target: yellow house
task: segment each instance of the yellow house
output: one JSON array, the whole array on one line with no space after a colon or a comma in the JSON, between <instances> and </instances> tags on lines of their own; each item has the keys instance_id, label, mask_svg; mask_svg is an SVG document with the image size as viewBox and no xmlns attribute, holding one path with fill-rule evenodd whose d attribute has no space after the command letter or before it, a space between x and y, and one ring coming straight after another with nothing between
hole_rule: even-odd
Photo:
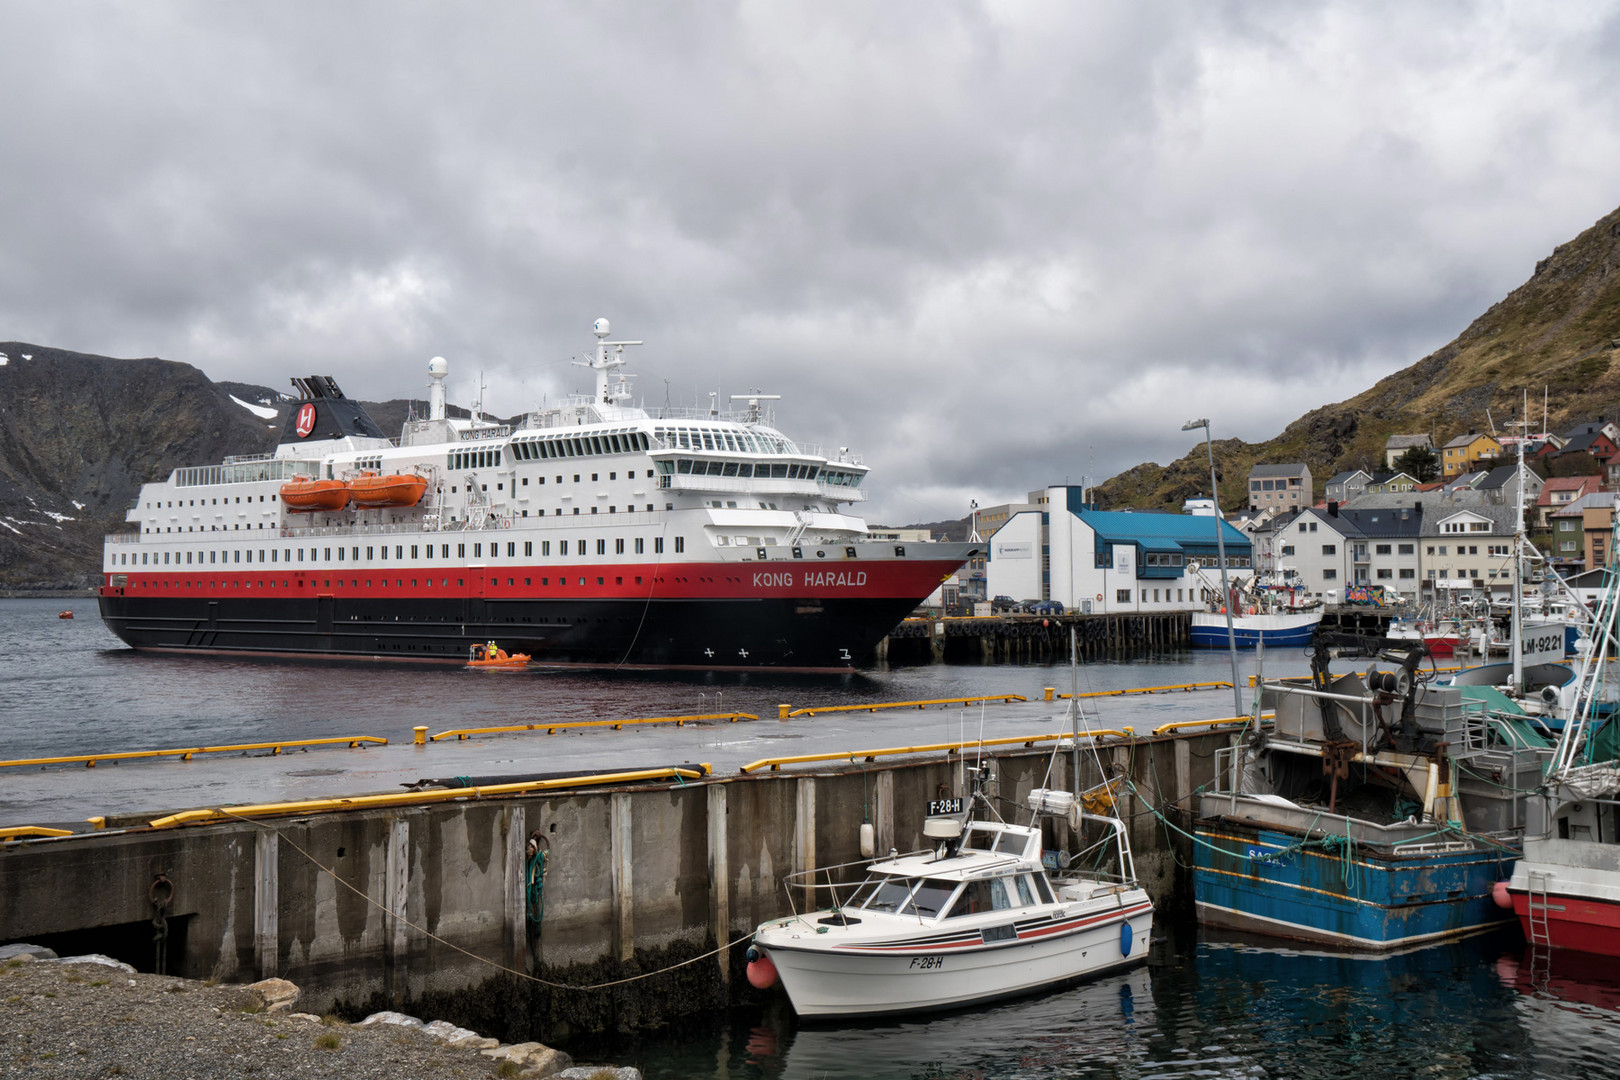
<instances>
[{"instance_id":1,"label":"yellow house","mask_svg":"<svg viewBox=\"0 0 1620 1080\"><path fill-rule=\"evenodd\" d=\"M1483 459L1496 457L1502 453L1503 446L1495 437L1484 433L1471 432L1454 438L1445 444L1442 450L1442 476L1449 479L1470 471L1475 463Z\"/></svg>"}]
</instances>

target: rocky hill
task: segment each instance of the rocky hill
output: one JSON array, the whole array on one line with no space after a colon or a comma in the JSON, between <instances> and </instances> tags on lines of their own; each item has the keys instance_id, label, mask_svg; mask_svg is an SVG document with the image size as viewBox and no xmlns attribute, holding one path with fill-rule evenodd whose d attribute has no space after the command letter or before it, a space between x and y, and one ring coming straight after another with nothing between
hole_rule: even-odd
<instances>
[{"instance_id":1,"label":"rocky hill","mask_svg":"<svg viewBox=\"0 0 1620 1080\"><path fill-rule=\"evenodd\" d=\"M1382 468L1385 439L1393 433L1430 433L1438 446L1453 436L1487 428L1487 408L1499 432L1508 418L1518 413L1527 390L1538 427L1544 387L1551 431L1561 431L1599 416L1620 417L1620 283L1620 213L1619 208L1537 263L1531 278L1479 317L1453 341L1353 398L1310 411L1272 439L1255 445L1234 439L1214 443L1223 509L1234 510L1246 507L1245 480L1256 462L1306 462L1318 484L1342 470ZM1208 491L1208 464L1202 444L1193 446L1188 455L1166 466L1146 462L1115 476L1094 490L1103 506L1178 508L1186 497Z\"/></svg>"}]
</instances>

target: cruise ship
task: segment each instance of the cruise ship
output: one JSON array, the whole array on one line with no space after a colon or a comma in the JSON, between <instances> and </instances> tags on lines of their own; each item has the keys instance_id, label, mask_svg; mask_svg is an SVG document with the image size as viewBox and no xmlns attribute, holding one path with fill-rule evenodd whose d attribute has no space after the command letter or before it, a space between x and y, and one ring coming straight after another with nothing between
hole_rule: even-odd
<instances>
[{"instance_id":1,"label":"cruise ship","mask_svg":"<svg viewBox=\"0 0 1620 1080\"><path fill-rule=\"evenodd\" d=\"M742 411L647 410L631 405L623 351L640 341L611 341L608 320L600 319L593 358L594 394L573 396L566 406L532 412L515 425L447 415L444 359L430 361L428 416L408 421L393 440L326 375L292 379L301 396L289 409L276 451L176 470L164 481L145 484L127 518L137 529L107 536L98 607L109 629L135 649L183 652L465 663L472 645L491 641L546 665L839 670L863 663L886 634L976 551L972 543L900 542L876 538L849 506L864 501L867 467L843 449L831 454L796 442L772 427L768 394L739 395Z\"/></svg>"}]
</instances>

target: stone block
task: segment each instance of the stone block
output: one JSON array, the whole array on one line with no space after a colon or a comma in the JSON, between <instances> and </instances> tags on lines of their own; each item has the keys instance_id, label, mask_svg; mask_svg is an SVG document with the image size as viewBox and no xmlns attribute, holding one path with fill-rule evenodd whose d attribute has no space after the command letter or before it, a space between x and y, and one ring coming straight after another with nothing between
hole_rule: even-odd
<instances>
[{"instance_id":1,"label":"stone block","mask_svg":"<svg viewBox=\"0 0 1620 1080\"><path fill-rule=\"evenodd\" d=\"M52 950L46 947L19 943L4 946L0 946L0 962L15 959L19 959L24 961L57 959L57 954Z\"/></svg>"},{"instance_id":2,"label":"stone block","mask_svg":"<svg viewBox=\"0 0 1620 1080\"><path fill-rule=\"evenodd\" d=\"M542 1046L537 1050L532 1052L522 1061L523 1068L519 1076L526 1078L536 1078L551 1077L571 1067L573 1062L571 1056L558 1049Z\"/></svg>"},{"instance_id":3,"label":"stone block","mask_svg":"<svg viewBox=\"0 0 1620 1080\"><path fill-rule=\"evenodd\" d=\"M270 978L242 987L238 994L239 1007L245 1012L290 1012L300 996L300 991L297 985L285 979Z\"/></svg>"},{"instance_id":4,"label":"stone block","mask_svg":"<svg viewBox=\"0 0 1620 1080\"><path fill-rule=\"evenodd\" d=\"M393 1011L382 1011L370 1015L358 1022L357 1026L365 1026L377 1024L386 1024L418 1029L425 1028L424 1022L418 1018Z\"/></svg>"}]
</instances>

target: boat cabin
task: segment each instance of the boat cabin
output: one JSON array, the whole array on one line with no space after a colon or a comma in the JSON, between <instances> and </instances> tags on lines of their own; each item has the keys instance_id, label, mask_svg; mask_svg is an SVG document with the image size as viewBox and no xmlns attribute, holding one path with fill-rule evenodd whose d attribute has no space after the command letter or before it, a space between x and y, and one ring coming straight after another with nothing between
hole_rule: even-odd
<instances>
[{"instance_id":1,"label":"boat cabin","mask_svg":"<svg viewBox=\"0 0 1620 1080\"><path fill-rule=\"evenodd\" d=\"M874 864L868 877L840 907L846 919L860 911L946 920L962 916L1056 903L1053 890L1041 866L1041 830L997 822L971 822L953 844L950 840L937 852L917 854Z\"/></svg>"}]
</instances>

